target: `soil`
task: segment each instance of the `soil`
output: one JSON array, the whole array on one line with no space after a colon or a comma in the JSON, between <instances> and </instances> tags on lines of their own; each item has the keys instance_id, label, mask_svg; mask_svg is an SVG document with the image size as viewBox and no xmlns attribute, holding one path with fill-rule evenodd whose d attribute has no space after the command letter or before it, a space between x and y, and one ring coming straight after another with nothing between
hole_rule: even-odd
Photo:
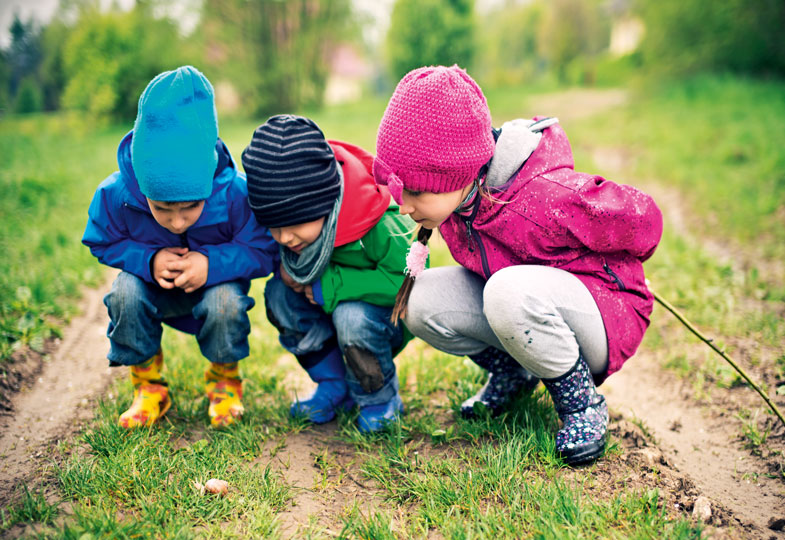
<instances>
[{"instance_id":1,"label":"soil","mask_svg":"<svg viewBox=\"0 0 785 540\"><path fill-rule=\"evenodd\" d=\"M598 461L590 489L604 494L657 487L670 511L703 516L712 538L785 538L785 483L775 467L783 458L776 451L785 449L785 428L772 424L768 444L775 452L758 456L742 446L738 421L731 421L733 409L761 407L758 396L746 386L715 392L712 401L696 401L689 382L663 370L657 351L643 350L602 386L612 412L609 430L622 450ZM106 394L117 374L106 367L106 312L101 300L108 284L85 293L80 316L72 321L59 341L51 342L44 354L27 351L16 355L0 380L0 432L0 507L10 505L16 486L39 483L48 464L48 452L53 444L71 439L92 415L94 400ZM366 515L370 509L383 509L394 515L396 510L383 500L382 489L360 476L355 450L334 438L335 424L313 427L271 443L258 463L278 470L297 491L290 507L279 515L283 537L297 537L303 526L317 525L335 534L341 531L340 514L356 502ZM562 120L623 104L624 94L599 92L579 93L571 92L549 96L548 101L531 104L534 112L558 111ZM611 171L627 158L620 150L595 148L599 166ZM293 369L285 384L301 396L310 385L302 370ZM690 225L674 203L667 219L688 231ZM754 375L760 380L775 381L764 361ZM785 408L785 397L777 396L778 407ZM772 273L782 272L782 265L772 265ZM576 472L564 469L567 479ZM661 311L654 316L670 316Z\"/></svg>"},{"instance_id":2,"label":"soil","mask_svg":"<svg viewBox=\"0 0 785 540\"><path fill-rule=\"evenodd\" d=\"M111 284L110 280L97 289L84 291L80 314L64 330L62 339L54 340L47 344L48 355L28 350L16 354L6 369L4 380L15 381L15 385L2 388L4 408L0 421L0 506L6 506L19 485L28 482L48 466L48 449L62 441L69 440L92 415L95 399L103 395L118 372L107 368L108 341L105 336L108 320L102 299ZM116 274L111 272L112 280Z\"/></svg>"}]
</instances>

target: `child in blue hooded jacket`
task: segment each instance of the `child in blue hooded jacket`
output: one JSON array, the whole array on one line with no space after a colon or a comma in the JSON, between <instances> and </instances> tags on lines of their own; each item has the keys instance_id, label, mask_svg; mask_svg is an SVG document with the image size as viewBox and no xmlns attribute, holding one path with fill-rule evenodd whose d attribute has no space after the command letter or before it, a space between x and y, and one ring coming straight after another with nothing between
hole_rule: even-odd
<instances>
[{"instance_id":1,"label":"child in blue hooded jacket","mask_svg":"<svg viewBox=\"0 0 785 540\"><path fill-rule=\"evenodd\" d=\"M127 428L150 425L162 417L172 403L162 371L163 357L160 348L162 322L196 336L203 355L211 362L205 374L211 424L218 427L231 424L243 414L241 379L237 362L249 355L248 335L251 327L247 312L255 303L248 293L251 279L269 274L279 263L277 246L267 229L258 225L248 204L246 180L218 135L213 87L203 74L189 65L157 75L148 85L140 97L134 129L123 138L118 149L119 170L100 183L89 208L89 218L82 241L102 263L122 270L104 299L111 320L108 328L110 365L129 365L135 394L131 407L119 417L119 424Z\"/></svg>"}]
</instances>

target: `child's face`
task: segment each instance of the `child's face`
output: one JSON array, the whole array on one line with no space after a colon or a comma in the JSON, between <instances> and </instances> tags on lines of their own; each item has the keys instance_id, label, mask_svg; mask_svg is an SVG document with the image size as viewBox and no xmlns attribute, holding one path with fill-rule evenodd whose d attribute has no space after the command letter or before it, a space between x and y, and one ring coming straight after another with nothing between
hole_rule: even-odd
<instances>
[{"instance_id":1,"label":"child's face","mask_svg":"<svg viewBox=\"0 0 785 540\"><path fill-rule=\"evenodd\" d=\"M169 202L157 201L147 198L148 204L154 218L159 224L174 234L182 234L198 220L204 208L204 200L199 201L177 202Z\"/></svg>"},{"instance_id":2,"label":"child's face","mask_svg":"<svg viewBox=\"0 0 785 540\"><path fill-rule=\"evenodd\" d=\"M471 182L465 188L456 191L443 193L419 192L403 189L401 195L402 203L399 210L401 215L409 215L416 222L425 228L434 229L449 218L452 213L461 203L472 188Z\"/></svg>"},{"instance_id":3,"label":"child's face","mask_svg":"<svg viewBox=\"0 0 785 540\"><path fill-rule=\"evenodd\" d=\"M317 220L284 227L272 227L269 229L276 242L285 246L292 251L299 253L308 246L314 243L320 235L326 218L322 217Z\"/></svg>"}]
</instances>

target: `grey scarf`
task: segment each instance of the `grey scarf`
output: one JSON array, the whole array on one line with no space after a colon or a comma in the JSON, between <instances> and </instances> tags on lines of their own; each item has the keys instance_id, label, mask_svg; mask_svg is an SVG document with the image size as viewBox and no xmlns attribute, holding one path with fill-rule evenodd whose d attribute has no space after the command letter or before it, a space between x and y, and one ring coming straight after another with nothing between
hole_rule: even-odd
<instances>
[{"instance_id":1,"label":"grey scarf","mask_svg":"<svg viewBox=\"0 0 785 540\"><path fill-rule=\"evenodd\" d=\"M335 241L338 217L342 201L344 187L342 167L338 166L339 174L341 178L340 191L332 210L325 220L321 233L314 243L306 247L298 254L281 245L279 247L282 264L286 272L299 284L310 284L320 277L329 262L333 252Z\"/></svg>"}]
</instances>

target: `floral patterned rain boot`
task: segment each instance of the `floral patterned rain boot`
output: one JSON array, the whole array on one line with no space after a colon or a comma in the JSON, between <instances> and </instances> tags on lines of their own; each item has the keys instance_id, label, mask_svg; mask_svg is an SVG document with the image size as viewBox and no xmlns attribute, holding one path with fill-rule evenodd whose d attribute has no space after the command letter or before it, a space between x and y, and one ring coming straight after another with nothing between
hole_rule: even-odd
<instances>
[{"instance_id":1,"label":"floral patterned rain boot","mask_svg":"<svg viewBox=\"0 0 785 540\"><path fill-rule=\"evenodd\" d=\"M167 384L161 374L163 363L163 356L160 350L156 355L141 364L130 366L130 374L132 383L134 387L134 399L131 407L119 417L119 425L127 429L151 425L157 421L167 412L171 405Z\"/></svg>"},{"instance_id":2,"label":"floral patterned rain boot","mask_svg":"<svg viewBox=\"0 0 785 540\"><path fill-rule=\"evenodd\" d=\"M480 403L490 410L494 416L502 412L503 408L521 391L530 392L537 386L539 379L530 373L505 351L493 347L489 347L479 353L468 356L471 360L490 373L487 382L475 395L464 401L461 405L461 415L465 418L472 418L476 416L475 405Z\"/></svg>"},{"instance_id":3,"label":"floral patterned rain boot","mask_svg":"<svg viewBox=\"0 0 785 540\"><path fill-rule=\"evenodd\" d=\"M602 455L606 442L606 433L608 421L608 412L605 398L597 392L593 378L585 361L580 356L578 361L566 374L554 379L543 379L544 384L550 393L558 414L563 423L563 428L556 434L556 449L567 465L579 465L593 461Z\"/></svg>"},{"instance_id":4,"label":"floral patterned rain boot","mask_svg":"<svg viewBox=\"0 0 785 540\"><path fill-rule=\"evenodd\" d=\"M210 367L205 371L206 391L210 403L208 412L210 417L211 426L216 427L229 426L243 415L244 409L241 401L242 397L242 380L239 376L238 362L225 364L217 363L210 363Z\"/></svg>"}]
</instances>

